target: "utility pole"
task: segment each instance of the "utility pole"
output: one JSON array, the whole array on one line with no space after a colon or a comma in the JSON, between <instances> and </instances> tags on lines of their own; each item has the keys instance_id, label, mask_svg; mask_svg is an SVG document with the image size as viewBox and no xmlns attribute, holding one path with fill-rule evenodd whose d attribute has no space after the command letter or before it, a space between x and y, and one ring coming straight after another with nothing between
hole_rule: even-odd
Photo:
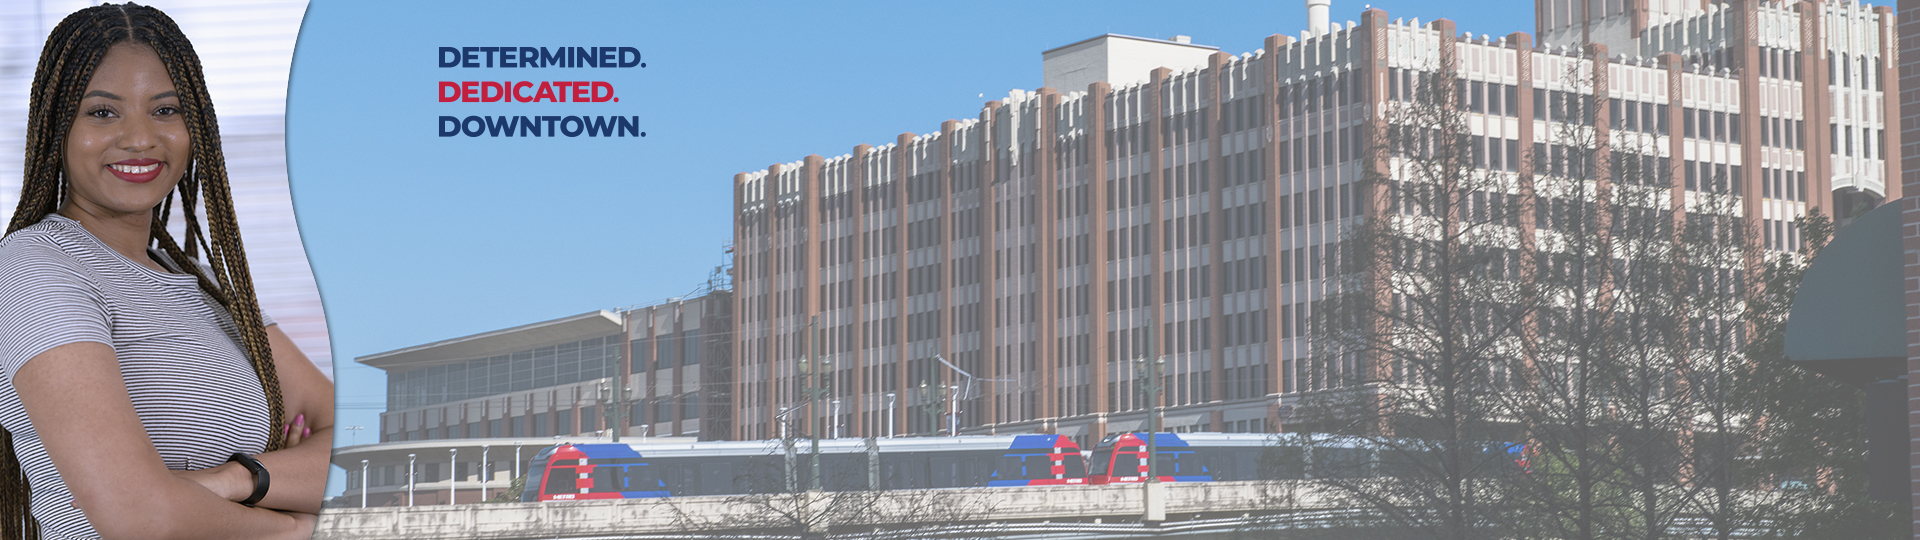
<instances>
[{"instance_id":1,"label":"utility pole","mask_svg":"<svg viewBox=\"0 0 1920 540\"><path fill-rule=\"evenodd\" d=\"M618 443L627 423L627 409L625 405L625 397L630 390L627 385L628 375L631 371L632 343L629 325L630 321L629 312L623 309L619 314L621 323L622 357L617 370L613 376L609 390L612 394L611 407L606 411L608 426L611 431L611 442Z\"/></svg>"},{"instance_id":2,"label":"utility pole","mask_svg":"<svg viewBox=\"0 0 1920 540\"><path fill-rule=\"evenodd\" d=\"M928 380L922 379L920 386L919 399L921 412L926 418L925 429L937 437L939 408L938 398L933 397L933 389Z\"/></svg>"},{"instance_id":3,"label":"utility pole","mask_svg":"<svg viewBox=\"0 0 1920 540\"><path fill-rule=\"evenodd\" d=\"M457 482L458 478L457 469L457 448L449 448L449 506L457 504Z\"/></svg>"},{"instance_id":4,"label":"utility pole","mask_svg":"<svg viewBox=\"0 0 1920 540\"><path fill-rule=\"evenodd\" d=\"M947 387L950 392L949 398L950 435L958 436L957 425L958 399L972 399L975 385L978 381L1001 382L1014 382L1010 379L981 379L947 360L941 355L935 354L934 359L951 370L954 375L952 384ZM964 376L964 384L959 380Z\"/></svg>"},{"instance_id":5,"label":"utility pole","mask_svg":"<svg viewBox=\"0 0 1920 540\"><path fill-rule=\"evenodd\" d=\"M408 476L408 507L414 506L415 470L415 464L416 454L408 454L409 459Z\"/></svg>"},{"instance_id":6,"label":"utility pole","mask_svg":"<svg viewBox=\"0 0 1920 540\"><path fill-rule=\"evenodd\" d=\"M822 489L820 473L820 452L819 435L822 431L821 418L817 413L820 399L824 391L824 385L815 379L815 375L822 375L826 370L823 362L819 362L819 338L820 331L817 325L817 315L811 317L808 327L810 332L810 354L800 362L800 374L803 393L809 400L808 415L811 420L808 436L811 442L810 471L810 491L818 491Z\"/></svg>"},{"instance_id":7,"label":"utility pole","mask_svg":"<svg viewBox=\"0 0 1920 540\"><path fill-rule=\"evenodd\" d=\"M1147 443L1147 477L1143 485L1143 501L1146 507L1143 521L1159 522L1165 520L1165 510L1157 465L1157 433L1159 426L1160 399L1162 390L1161 382L1164 360L1157 346L1157 325L1150 311L1147 317L1149 357L1141 359L1140 371L1146 378L1145 382L1149 401Z\"/></svg>"}]
</instances>

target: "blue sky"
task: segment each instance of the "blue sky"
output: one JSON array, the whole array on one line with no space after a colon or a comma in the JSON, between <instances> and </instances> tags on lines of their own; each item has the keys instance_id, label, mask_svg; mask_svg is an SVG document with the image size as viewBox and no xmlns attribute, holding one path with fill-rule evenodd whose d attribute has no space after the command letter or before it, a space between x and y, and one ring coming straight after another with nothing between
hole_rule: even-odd
<instances>
[{"instance_id":1,"label":"blue sky","mask_svg":"<svg viewBox=\"0 0 1920 540\"><path fill-rule=\"evenodd\" d=\"M288 99L288 160L296 212L327 310L337 369L339 426L365 426L361 433L339 432L338 444L373 442L385 404L384 372L352 362L355 357L599 309L654 301L691 292L723 258L731 238L729 201L733 175L812 155L837 156L860 144L886 145L902 132L931 133L945 120L976 117L982 103L1040 85L1040 51L1106 33L1162 38L1180 34L1232 54L1255 51L1271 33L1296 34L1305 27L1303 1L1274 2L972 2L926 3L858 2L809 7L791 3L606 3L444 2L316 2L309 8L296 52ZM646 138L441 138L434 133L438 115L638 115ZM434 59L440 46L632 46L644 54L645 69L440 69ZM434 83L445 80L602 80L614 84L620 103L514 104L438 103ZM1461 31L1496 36L1533 29L1531 2L1372 2L1395 18L1453 18ZM1366 3L1334 3L1334 21L1357 20ZM338 472L328 496L340 492Z\"/></svg>"}]
</instances>

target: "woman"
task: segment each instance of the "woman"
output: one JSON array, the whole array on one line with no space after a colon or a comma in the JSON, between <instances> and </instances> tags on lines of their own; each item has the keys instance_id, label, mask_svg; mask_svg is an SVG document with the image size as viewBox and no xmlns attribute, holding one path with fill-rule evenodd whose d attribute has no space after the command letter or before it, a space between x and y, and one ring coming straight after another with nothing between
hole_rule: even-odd
<instances>
[{"instance_id":1,"label":"woman","mask_svg":"<svg viewBox=\"0 0 1920 540\"><path fill-rule=\"evenodd\" d=\"M96 6L70 15L50 33L31 88L23 195L0 247L0 381L0 534L8 538L305 538L311 534L324 486L333 413L331 384L259 310L234 216L216 121L196 54L171 18L151 8L129 4ZM184 219L184 250L166 229L175 195ZM196 212L203 201L207 217L204 229Z\"/></svg>"}]
</instances>

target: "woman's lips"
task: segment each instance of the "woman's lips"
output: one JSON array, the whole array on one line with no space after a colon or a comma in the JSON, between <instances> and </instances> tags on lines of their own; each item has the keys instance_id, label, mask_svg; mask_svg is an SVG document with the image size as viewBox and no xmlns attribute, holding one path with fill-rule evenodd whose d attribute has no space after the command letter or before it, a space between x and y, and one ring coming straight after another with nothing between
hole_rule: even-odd
<instances>
[{"instance_id":1,"label":"woman's lips","mask_svg":"<svg viewBox=\"0 0 1920 540\"><path fill-rule=\"evenodd\" d=\"M124 181L135 183L146 183L158 178L163 165L158 159L131 159L109 164L107 167L115 176Z\"/></svg>"}]
</instances>

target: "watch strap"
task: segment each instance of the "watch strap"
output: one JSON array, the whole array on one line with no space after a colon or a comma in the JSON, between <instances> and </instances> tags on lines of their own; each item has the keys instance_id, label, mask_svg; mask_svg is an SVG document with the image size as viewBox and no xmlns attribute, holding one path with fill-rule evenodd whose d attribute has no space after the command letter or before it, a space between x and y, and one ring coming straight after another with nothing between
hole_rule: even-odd
<instances>
[{"instance_id":1,"label":"watch strap","mask_svg":"<svg viewBox=\"0 0 1920 540\"><path fill-rule=\"evenodd\" d=\"M254 457L245 453L235 452L230 456L229 461L238 463L245 468L252 474L254 481L254 488L249 497L239 503L251 507L263 499L270 487L270 475L264 466Z\"/></svg>"}]
</instances>

